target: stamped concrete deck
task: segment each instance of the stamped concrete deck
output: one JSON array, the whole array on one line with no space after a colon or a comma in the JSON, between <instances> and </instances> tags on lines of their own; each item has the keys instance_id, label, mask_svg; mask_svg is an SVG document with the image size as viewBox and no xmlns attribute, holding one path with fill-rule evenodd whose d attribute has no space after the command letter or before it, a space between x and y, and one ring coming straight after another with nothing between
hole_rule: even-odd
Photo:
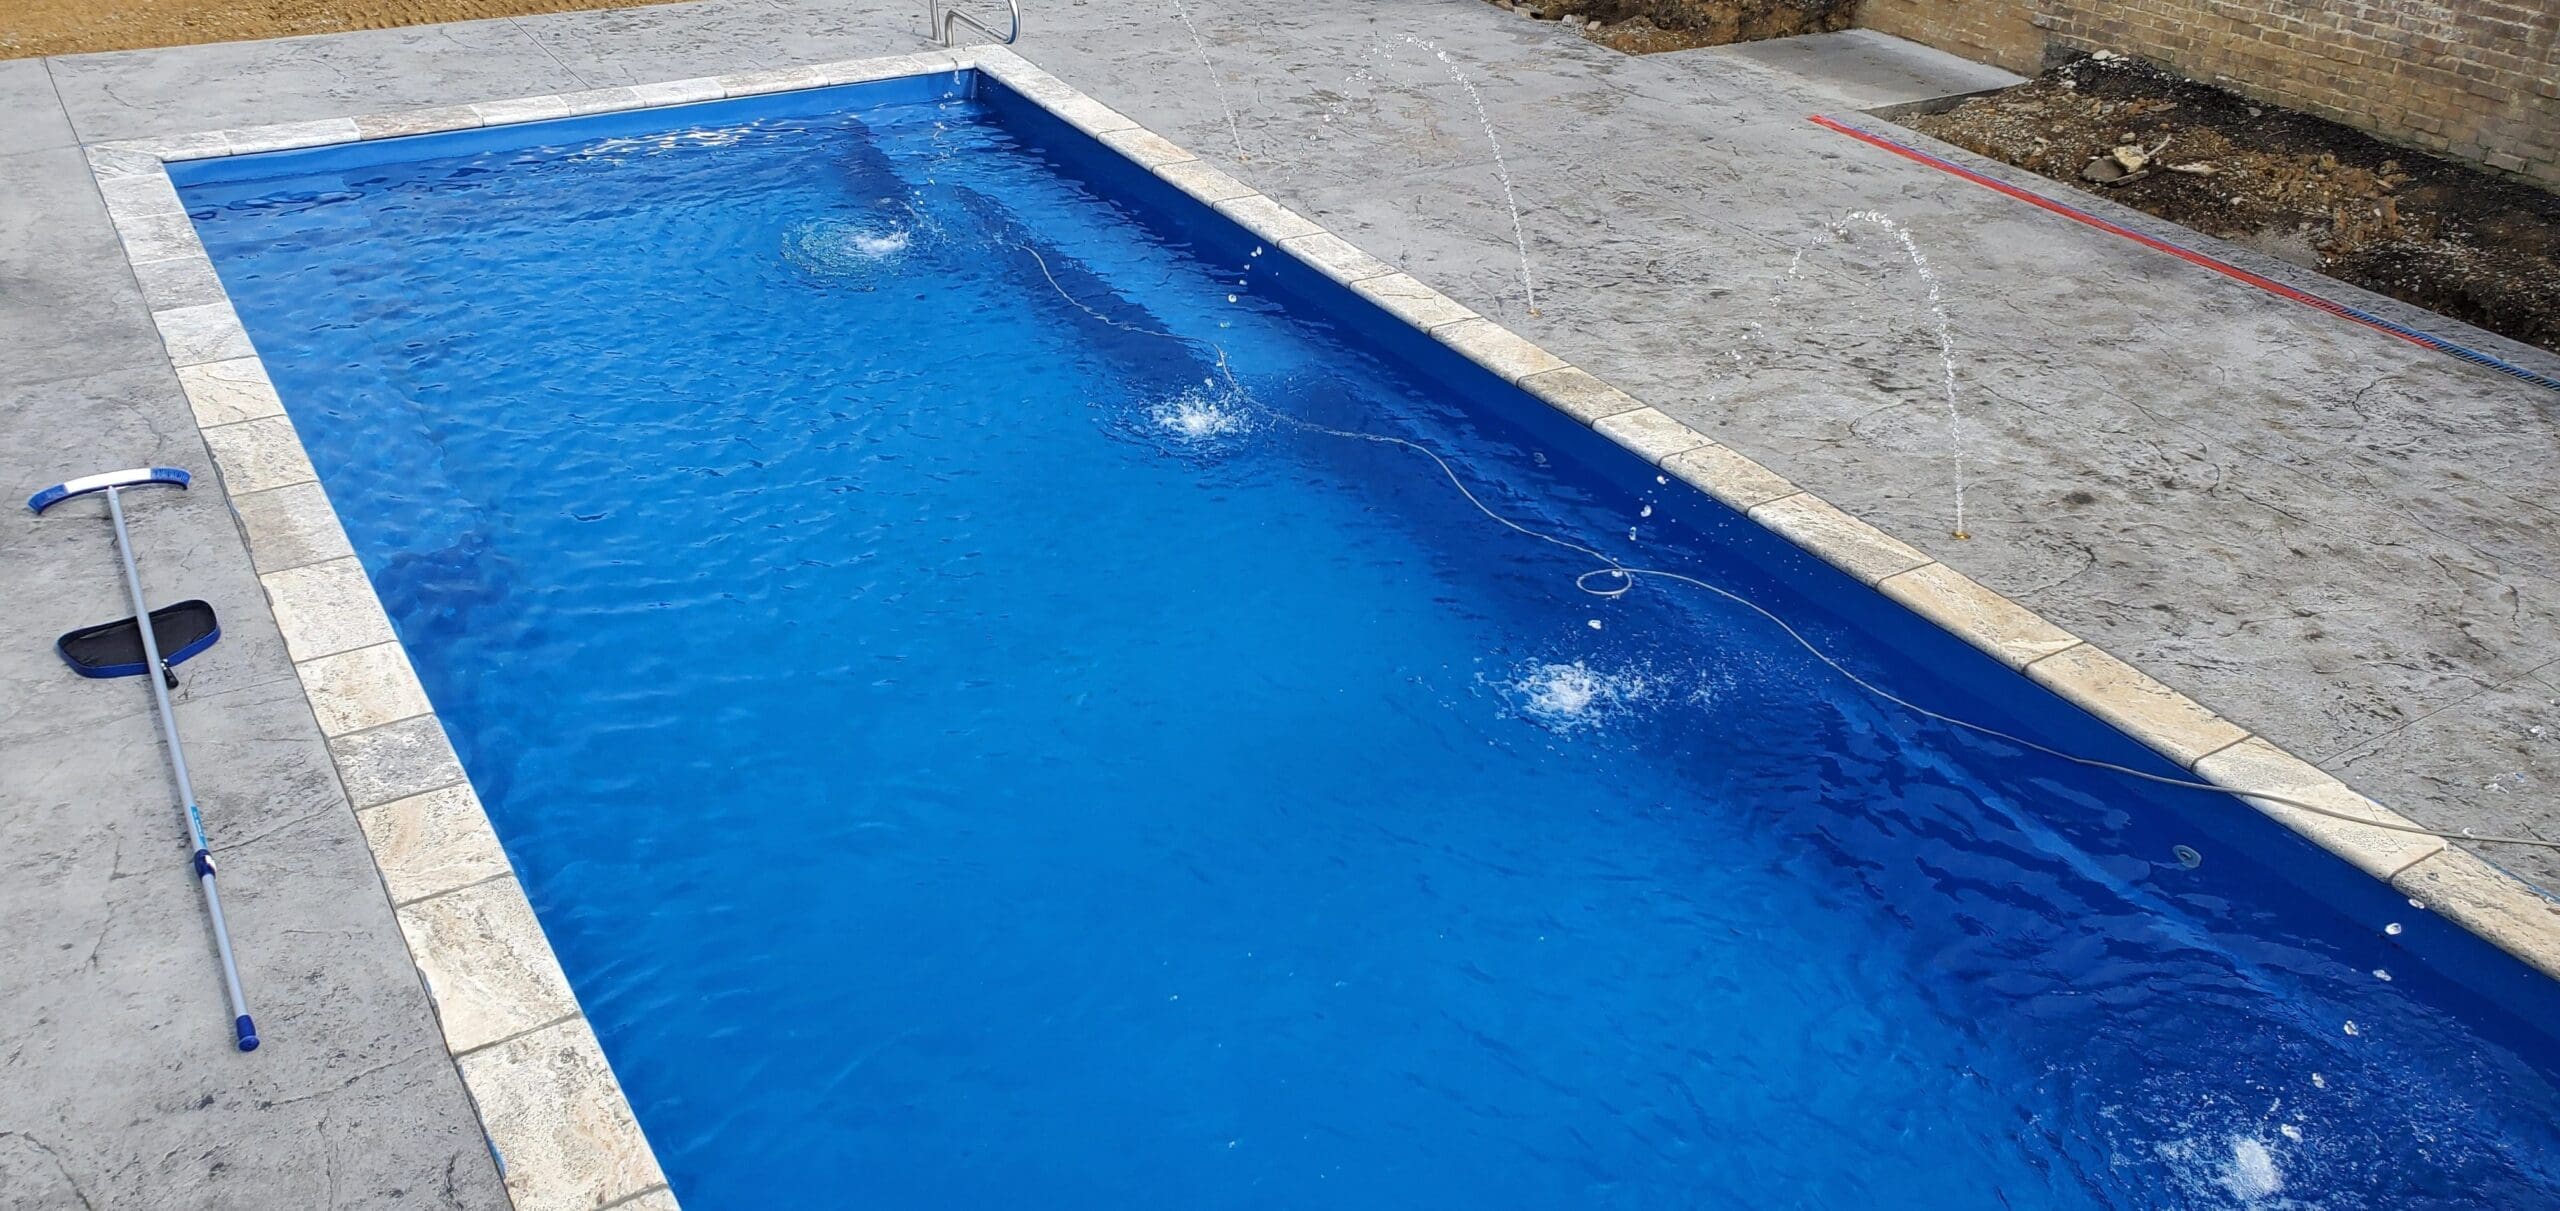
<instances>
[{"instance_id":1,"label":"stamped concrete deck","mask_svg":"<svg viewBox=\"0 0 2560 1211\"><path fill-rule=\"evenodd\" d=\"M1870 151L1803 122L1805 112L1984 87L1997 77L1867 36L1630 60L1470 0L1400 5L1210 3L1195 4L1212 66L1164 14L1105 4L1037 6L1024 54L1381 255L2335 772L2408 815L2505 832L2549 828L2552 607L2552 399ZM503 1197L233 523L212 496L150 501L136 531L159 591L213 598L230 637L190 669L183 711L270 1048L232 1055L140 688L72 682L43 649L57 630L119 613L104 525L74 516L0 523L0 558L12 567L0 635L0 1020L12 1023L0 1101L0 1201L12 1207L498 1206ZM142 461L208 463L77 144L560 91L917 49L915 5L721 0L709 4L0 65L0 468L25 485ZM1947 539L1953 505L1933 342L1897 250L1868 232L1784 270L1827 219L1864 208L1908 222L1944 283L1966 411L1970 542ZM1490 154L1461 92L1405 33L1433 39L1484 93L1521 197L1543 314L1527 315ZM1222 76L1244 147L1233 144L1209 71ZM2560 866L2490 853L2549 885ZM2548 369L2555 361L2471 333L2503 355Z\"/></svg>"}]
</instances>

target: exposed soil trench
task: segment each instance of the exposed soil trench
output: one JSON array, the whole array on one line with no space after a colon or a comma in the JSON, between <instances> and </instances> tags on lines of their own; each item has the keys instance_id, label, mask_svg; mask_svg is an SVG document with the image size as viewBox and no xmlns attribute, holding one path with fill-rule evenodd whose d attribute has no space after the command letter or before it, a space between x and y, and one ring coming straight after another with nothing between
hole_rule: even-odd
<instances>
[{"instance_id":1,"label":"exposed soil trench","mask_svg":"<svg viewBox=\"0 0 2560 1211\"><path fill-rule=\"evenodd\" d=\"M0 0L0 59L319 34L430 23L488 19L670 2L674 0Z\"/></svg>"},{"instance_id":2,"label":"exposed soil trench","mask_svg":"<svg viewBox=\"0 0 2560 1211\"><path fill-rule=\"evenodd\" d=\"M2260 103L2120 57L2082 57L2010 89L1969 100L1944 113L1899 119L1905 124L1951 143L2340 279L2539 347L2560 352L2560 195L2381 141L2331 122ZM2149 159L2131 171L2123 161ZM2119 159L2116 147L2138 149ZM2123 174L2111 184L2092 179Z\"/></svg>"},{"instance_id":3,"label":"exposed soil trench","mask_svg":"<svg viewBox=\"0 0 2560 1211\"><path fill-rule=\"evenodd\" d=\"M1851 26L1855 0L1491 0L1495 5L1540 19L1567 21L1592 40L1627 53L1652 53L1847 29Z\"/></svg>"}]
</instances>

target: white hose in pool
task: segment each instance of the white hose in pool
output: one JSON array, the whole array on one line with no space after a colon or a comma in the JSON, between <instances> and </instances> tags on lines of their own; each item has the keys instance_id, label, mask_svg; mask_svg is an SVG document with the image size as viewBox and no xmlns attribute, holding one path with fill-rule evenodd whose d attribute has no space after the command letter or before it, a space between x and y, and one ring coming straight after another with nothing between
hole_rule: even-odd
<instances>
[{"instance_id":1,"label":"white hose in pool","mask_svg":"<svg viewBox=\"0 0 2560 1211\"><path fill-rule=\"evenodd\" d=\"M1427 457L1465 501L1487 518L1519 534L1587 556L1602 565L1574 577L1575 587L1596 597L1615 598L1630 592L1640 578L1650 577L1684 584L1710 593L1761 616L1832 671L1867 694L1922 717L2014 745L2076 765L2160 785L2234 795L2277 804L2313 815L2376 829L2454 841L2560 850L2560 841L2436 829L2414 824L2378 820L2285 795L2154 773L2113 762L2082 756L1916 704L1871 682L1842 664L1777 614L1746 597L1712 583L1672 570L1630 567L1599 550L1563 537L1532 529L1495 511L1476 496L1441 455L1417 442L1395 436L1331 428L1284 413L1260 401L1235 378L1223 347L1207 340L1132 325L1106 316L1074 297L1061 286L1038 250L1025 243L1014 246L1031 257L1058 295L1099 322L1125 331L1204 347L1213 353L1217 368L1236 397L1283 425L1328 436L1399 446Z\"/></svg>"}]
</instances>

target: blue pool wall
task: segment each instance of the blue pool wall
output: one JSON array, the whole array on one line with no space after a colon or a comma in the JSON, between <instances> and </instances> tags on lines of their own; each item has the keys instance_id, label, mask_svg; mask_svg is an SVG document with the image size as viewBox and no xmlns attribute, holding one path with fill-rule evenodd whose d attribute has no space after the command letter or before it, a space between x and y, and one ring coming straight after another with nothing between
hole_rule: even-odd
<instances>
[{"instance_id":1,"label":"blue pool wall","mask_svg":"<svg viewBox=\"0 0 2560 1211\"><path fill-rule=\"evenodd\" d=\"M170 164L181 197L189 187L659 133L678 127L815 116L960 99L974 99L1056 169L1208 263L1254 264L1251 289L1464 406L1473 417L1566 468L1596 494L1652 503L1651 528L1689 540L1656 541L1678 566L1772 608L1800 628L1864 632L1908 661L1905 670L1859 670L1914 702L2062 750L2170 777L2193 777L2142 744L1742 514L1679 481L1657 484L1659 469L1250 231L990 76L966 70L752 97ZM2488 1039L2547 1060L2560 1054L2560 986L2458 925L2413 907L2405 897L2228 794L2167 788L2123 780L2103 813L2051 812L2028 822L2090 852L2131 854L2166 864L2179 843L2207 852L2213 878L2191 892L2154 882L2163 901L2210 918L2242 887L2257 913L2243 927L2277 928L2315 936L2335 962L2398 972L2402 992L2462 1018ZM1688 563L1687 551L1713 550L1713 570ZM2331 913L2332 920L2304 929L2304 908ZM2248 953L2252 939L2217 930L2236 951ZM2384 921L2403 924L2399 936L2382 935Z\"/></svg>"}]
</instances>

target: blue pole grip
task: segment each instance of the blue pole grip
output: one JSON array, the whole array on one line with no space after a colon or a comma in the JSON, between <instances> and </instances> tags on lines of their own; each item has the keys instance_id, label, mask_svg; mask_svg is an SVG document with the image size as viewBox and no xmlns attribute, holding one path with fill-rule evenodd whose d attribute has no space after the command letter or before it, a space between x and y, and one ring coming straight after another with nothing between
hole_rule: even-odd
<instances>
[{"instance_id":1,"label":"blue pole grip","mask_svg":"<svg viewBox=\"0 0 2560 1211\"><path fill-rule=\"evenodd\" d=\"M238 1016L235 1022L239 1051L244 1052L254 1051L260 1043L251 1015L243 1014Z\"/></svg>"}]
</instances>

